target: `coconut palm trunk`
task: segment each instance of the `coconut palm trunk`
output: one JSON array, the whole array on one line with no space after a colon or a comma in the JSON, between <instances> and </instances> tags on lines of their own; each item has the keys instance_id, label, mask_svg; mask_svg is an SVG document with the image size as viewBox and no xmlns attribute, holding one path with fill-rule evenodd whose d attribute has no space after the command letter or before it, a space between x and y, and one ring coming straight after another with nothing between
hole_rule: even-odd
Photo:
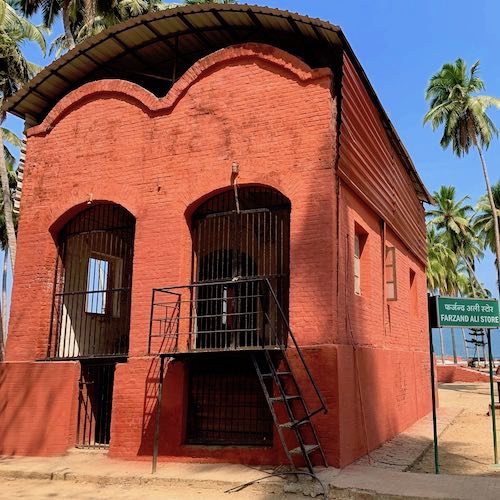
<instances>
[{"instance_id":1,"label":"coconut palm trunk","mask_svg":"<svg viewBox=\"0 0 500 500\"><path fill-rule=\"evenodd\" d=\"M13 218L13 209L6 162L3 154L0 154L0 179L2 191L3 205L8 245L10 249L10 256L13 273L14 271L15 262L16 256L16 236ZM3 151L3 133L0 126L0 151Z\"/></svg>"},{"instance_id":2,"label":"coconut palm trunk","mask_svg":"<svg viewBox=\"0 0 500 500\"><path fill-rule=\"evenodd\" d=\"M483 172L484 177L486 185L488 198L492 212L495 242L496 267L497 269L497 285L500 293L500 232L498 219L497 210L494 200L489 178L488 172L485 160L483 155L482 150L476 139L474 137L474 142L478 152L481 161Z\"/></svg>"},{"instance_id":3,"label":"coconut palm trunk","mask_svg":"<svg viewBox=\"0 0 500 500\"><path fill-rule=\"evenodd\" d=\"M75 47L75 42L73 34L71 30L70 9L70 0L64 0L63 13L63 22L64 32L68 49L70 50Z\"/></svg>"},{"instance_id":4,"label":"coconut palm trunk","mask_svg":"<svg viewBox=\"0 0 500 500\"><path fill-rule=\"evenodd\" d=\"M3 272L2 275L2 296L1 307L2 305L1 314L1 323L5 338L5 345L6 341L8 329L7 320L7 283L8 261L8 254L9 250L7 246L4 250Z\"/></svg>"},{"instance_id":5,"label":"coconut palm trunk","mask_svg":"<svg viewBox=\"0 0 500 500\"><path fill-rule=\"evenodd\" d=\"M6 339L4 333L1 323L0 324L0 362L4 361L5 357L5 349ZM0 304L0 309L2 309L0 312L4 312L1 306Z\"/></svg>"},{"instance_id":6,"label":"coconut palm trunk","mask_svg":"<svg viewBox=\"0 0 500 500\"><path fill-rule=\"evenodd\" d=\"M468 366L469 362L469 353L467 341L466 337L465 330L464 328L461 328L462 337L463 341L465 357L466 361L466 365Z\"/></svg>"},{"instance_id":7,"label":"coconut palm trunk","mask_svg":"<svg viewBox=\"0 0 500 500\"><path fill-rule=\"evenodd\" d=\"M442 328L439 328L440 345L441 351L441 361L444 366L445 363L445 354L444 345L443 332Z\"/></svg>"}]
</instances>

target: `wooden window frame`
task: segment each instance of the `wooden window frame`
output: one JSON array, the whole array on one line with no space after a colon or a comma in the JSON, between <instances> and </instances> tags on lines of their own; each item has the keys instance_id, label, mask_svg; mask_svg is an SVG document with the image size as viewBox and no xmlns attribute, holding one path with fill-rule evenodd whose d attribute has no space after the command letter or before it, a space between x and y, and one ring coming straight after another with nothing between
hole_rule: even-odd
<instances>
[{"instance_id":1,"label":"wooden window frame","mask_svg":"<svg viewBox=\"0 0 500 500\"><path fill-rule=\"evenodd\" d=\"M397 277L396 254L396 247L387 245L385 247L385 283L386 301L398 301L397 282ZM393 293L392 295L388 292L392 284L392 289Z\"/></svg>"},{"instance_id":2,"label":"wooden window frame","mask_svg":"<svg viewBox=\"0 0 500 500\"><path fill-rule=\"evenodd\" d=\"M354 229L353 254L353 280L354 294L361 297L363 294L363 267L366 257L365 249L368 238L368 233L360 225L356 223Z\"/></svg>"}]
</instances>

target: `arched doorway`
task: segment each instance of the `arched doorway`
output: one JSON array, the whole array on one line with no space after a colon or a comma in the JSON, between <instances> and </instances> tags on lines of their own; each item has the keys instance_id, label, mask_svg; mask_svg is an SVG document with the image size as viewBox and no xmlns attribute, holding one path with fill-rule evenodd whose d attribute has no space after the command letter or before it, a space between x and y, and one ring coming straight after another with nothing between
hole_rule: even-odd
<instances>
[{"instance_id":1,"label":"arched doorway","mask_svg":"<svg viewBox=\"0 0 500 500\"><path fill-rule=\"evenodd\" d=\"M277 191L264 187L242 187L236 192L229 190L210 198L194 212L192 222L193 252L192 276L195 310L195 335L194 350L202 351L235 351L231 354L194 355L189 366L189 396L186 441L193 444L271 446L273 438L273 419L250 357L245 352L278 347L286 338L282 321L274 321L278 314L275 302L269 300L264 278L269 280L286 315L288 315L289 274L290 202Z\"/></svg>"},{"instance_id":2,"label":"arched doorway","mask_svg":"<svg viewBox=\"0 0 500 500\"><path fill-rule=\"evenodd\" d=\"M135 218L121 206L110 204L96 204L85 209L67 223L60 232L57 242L58 248L48 358L55 360L74 359L79 360L81 367L79 383L76 446L86 448L107 448L110 442L112 401L116 362L124 361L128 355Z\"/></svg>"},{"instance_id":3,"label":"arched doorway","mask_svg":"<svg viewBox=\"0 0 500 500\"><path fill-rule=\"evenodd\" d=\"M84 358L105 356L128 355L130 314L130 299L132 279L133 249L135 229L135 218L121 206L110 204L99 204L90 207L80 213L65 225L59 234L51 329L48 351L48 358Z\"/></svg>"}]
</instances>

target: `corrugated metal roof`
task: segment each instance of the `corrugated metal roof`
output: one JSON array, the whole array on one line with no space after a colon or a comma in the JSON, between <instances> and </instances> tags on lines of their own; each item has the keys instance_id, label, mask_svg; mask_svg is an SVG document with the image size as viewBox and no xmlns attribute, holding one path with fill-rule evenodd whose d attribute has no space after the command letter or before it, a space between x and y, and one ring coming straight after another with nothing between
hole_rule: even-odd
<instances>
[{"instance_id":1,"label":"corrugated metal roof","mask_svg":"<svg viewBox=\"0 0 500 500\"><path fill-rule=\"evenodd\" d=\"M114 26L85 41L46 67L18 92L4 103L5 110L32 122L39 122L62 97L85 82L108 78L120 78L138 83L157 95L165 95L171 85L171 79L177 78L201 57L221 48L237 43L252 42L269 43L299 56L312 67L330 66L338 69L341 59L338 54L344 49L354 64L379 112L388 134L404 164L421 200L429 202L431 198L420 179L412 162L345 37L339 27L324 21L281 10L265 7L240 4L202 4L175 8L134 18Z\"/></svg>"}]
</instances>

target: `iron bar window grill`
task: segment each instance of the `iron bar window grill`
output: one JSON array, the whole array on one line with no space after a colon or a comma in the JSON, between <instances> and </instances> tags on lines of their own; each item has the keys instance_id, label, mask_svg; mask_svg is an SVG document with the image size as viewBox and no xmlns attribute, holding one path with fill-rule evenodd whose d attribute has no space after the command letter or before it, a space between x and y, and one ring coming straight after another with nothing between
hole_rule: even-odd
<instances>
[{"instance_id":1,"label":"iron bar window grill","mask_svg":"<svg viewBox=\"0 0 500 500\"><path fill-rule=\"evenodd\" d=\"M278 303L288 318L290 215L291 208L289 200L273 189L261 187L245 187L223 192L209 199L194 212L192 219L192 286L156 289L154 293L151 316L150 352L220 351L265 348L277 348L286 341L287 331L283 321L279 321ZM267 282L271 283L278 300L270 300Z\"/></svg>"},{"instance_id":2,"label":"iron bar window grill","mask_svg":"<svg viewBox=\"0 0 500 500\"><path fill-rule=\"evenodd\" d=\"M62 229L59 236L51 324L47 353L49 358L82 358L89 357L123 355L128 353L133 252L135 221L132 215L120 206L109 204L90 206L74 218Z\"/></svg>"},{"instance_id":3,"label":"iron bar window grill","mask_svg":"<svg viewBox=\"0 0 500 500\"><path fill-rule=\"evenodd\" d=\"M241 356L230 360L210 357L202 361L198 360L189 365L190 373L188 419L186 440L189 444L272 446L273 432L273 419L255 371L248 357Z\"/></svg>"}]
</instances>

